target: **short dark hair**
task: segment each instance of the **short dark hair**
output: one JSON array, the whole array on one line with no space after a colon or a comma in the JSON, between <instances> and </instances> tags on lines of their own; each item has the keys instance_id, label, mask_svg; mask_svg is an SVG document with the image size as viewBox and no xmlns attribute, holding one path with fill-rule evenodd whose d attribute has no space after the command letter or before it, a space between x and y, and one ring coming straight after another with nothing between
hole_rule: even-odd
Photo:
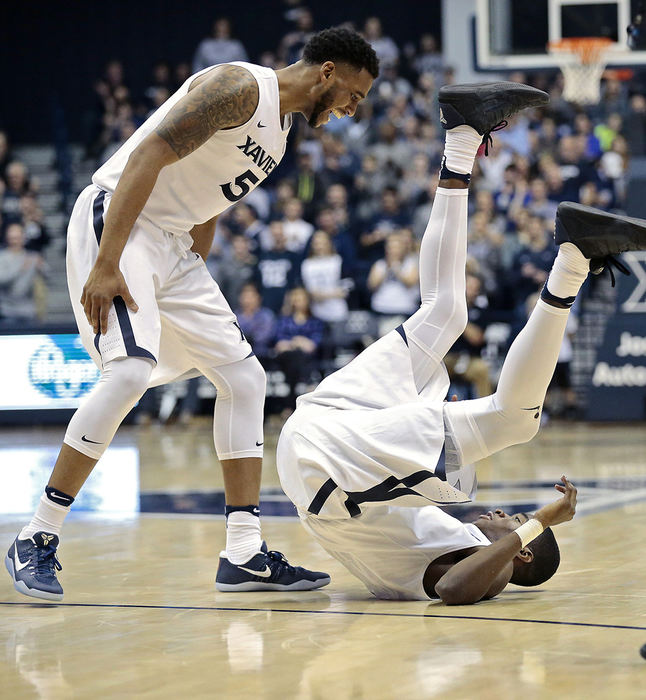
<instances>
[{"instance_id":1,"label":"short dark hair","mask_svg":"<svg viewBox=\"0 0 646 700\"><path fill-rule=\"evenodd\" d=\"M551 578L557 570L560 563L560 551L555 537L551 529L547 528L542 534L528 544L528 548L532 551L533 557L532 561L515 568L510 582L522 586L537 586Z\"/></svg>"},{"instance_id":2,"label":"short dark hair","mask_svg":"<svg viewBox=\"0 0 646 700\"><path fill-rule=\"evenodd\" d=\"M373 48L359 33L348 28L339 26L323 30L313 35L306 44L303 51L303 60L310 65L321 64L327 61L332 61L346 63L361 71L363 67L371 74L373 78L377 78L379 73L379 61Z\"/></svg>"}]
</instances>

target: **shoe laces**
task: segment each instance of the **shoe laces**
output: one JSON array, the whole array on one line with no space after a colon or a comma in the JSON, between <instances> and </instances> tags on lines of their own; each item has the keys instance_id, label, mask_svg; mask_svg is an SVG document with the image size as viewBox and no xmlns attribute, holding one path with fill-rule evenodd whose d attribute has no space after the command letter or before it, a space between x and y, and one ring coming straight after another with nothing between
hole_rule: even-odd
<instances>
[{"instance_id":1,"label":"shoe laces","mask_svg":"<svg viewBox=\"0 0 646 700\"><path fill-rule=\"evenodd\" d=\"M597 259L603 267L597 274L601 274L605 268L607 269L610 275L611 281L611 286L615 288L616 280L613 270L613 267L620 271L623 275L630 276L631 272L621 261L612 255L608 255L601 259Z\"/></svg>"},{"instance_id":2,"label":"shoe laces","mask_svg":"<svg viewBox=\"0 0 646 700\"><path fill-rule=\"evenodd\" d=\"M278 563L280 567L286 569L289 574L293 575L296 573L296 569L294 566L290 565L285 556L281 552L275 551L268 551L267 556L274 562Z\"/></svg>"},{"instance_id":3,"label":"shoe laces","mask_svg":"<svg viewBox=\"0 0 646 700\"><path fill-rule=\"evenodd\" d=\"M45 575L55 576L55 570L62 571L62 566L56 556L56 549L50 545L46 547L36 547L32 557L32 562L35 558L35 563L30 566L30 568L35 574L40 576Z\"/></svg>"},{"instance_id":4,"label":"shoe laces","mask_svg":"<svg viewBox=\"0 0 646 700\"><path fill-rule=\"evenodd\" d=\"M484 133L482 142L485 146L484 155L487 156L489 155L489 147L493 145L493 139L491 135L493 131L494 132L501 130L508 126L508 120L503 120Z\"/></svg>"}]
</instances>

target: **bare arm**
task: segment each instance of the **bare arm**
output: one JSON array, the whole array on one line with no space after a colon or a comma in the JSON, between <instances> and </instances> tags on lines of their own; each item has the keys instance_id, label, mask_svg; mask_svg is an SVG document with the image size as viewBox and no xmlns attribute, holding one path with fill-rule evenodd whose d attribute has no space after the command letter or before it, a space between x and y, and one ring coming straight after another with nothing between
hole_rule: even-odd
<instances>
[{"instance_id":1,"label":"bare arm","mask_svg":"<svg viewBox=\"0 0 646 700\"><path fill-rule=\"evenodd\" d=\"M468 322L463 333L463 335L470 344L475 345L480 345L484 344L484 333L482 329L474 323Z\"/></svg>"},{"instance_id":2,"label":"bare arm","mask_svg":"<svg viewBox=\"0 0 646 700\"><path fill-rule=\"evenodd\" d=\"M396 273L397 278L407 287L412 287L419 284L419 273L417 265L411 265L406 267L402 266Z\"/></svg>"},{"instance_id":3,"label":"bare arm","mask_svg":"<svg viewBox=\"0 0 646 700\"><path fill-rule=\"evenodd\" d=\"M194 243L191 249L195 253L199 254L202 259L206 260L209 254L212 245L216 227L217 215L211 219L203 223L194 226L190 233L194 241Z\"/></svg>"},{"instance_id":4,"label":"bare arm","mask_svg":"<svg viewBox=\"0 0 646 700\"><path fill-rule=\"evenodd\" d=\"M491 545L482 548L451 567L448 571L435 585L435 590L444 603L451 605L475 603L484 598L492 588L499 588L496 592L491 593L490 597L501 591L508 583L513 573L513 558L520 553L521 547L520 539L513 531Z\"/></svg>"},{"instance_id":5,"label":"bare arm","mask_svg":"<svg viewBox=\"0 0 646 700\"><path fill-rule=\"evenodd\" d=\"M444 603L451 605L471 604L496 595L506 586L513 574L513 561L516 556L526 556L527 549L522 548L520 537L512 531L492 544L482 548L452 566L435 585L435 590ZM561 499L538 510L533 517L541 522L545 528L573 519L576 503L576 489L563 475L562 484L554 487L564 495ZM528 546L531 551L531 542Z\"/></svg>"},{"instance_id":6,"label":"bare arm","mask_svg":"<svg viewBox=\"0 0 646 700\"><path fill-rule=\"evenodd\" d=\"M81 300L87 317L97 333L107 331L107 317L113 298L120 295L133 311L138 310L118 266L120 258L133 226L146 203L162 168L190 154L209 139L219 129L234 127L244 123L254 114L258 101L258 87L254 77L244 68L233 66L222 66L206 74L168 113L155 132L146 137L132 153L120 178L109 207L97 259L84 288Z\"/></svg>"},{"instance_id":7,"label":"bare arm","mask_svg":"<svg viewBox=\"0 0 646 700\"><path fill-rule=\"evenodd\" d=\"M369 290L373 291L379 287L384 281L386 277L387 267L379 264L379 260L372 265L366 283Z\"/></svg>"}]
</instances>

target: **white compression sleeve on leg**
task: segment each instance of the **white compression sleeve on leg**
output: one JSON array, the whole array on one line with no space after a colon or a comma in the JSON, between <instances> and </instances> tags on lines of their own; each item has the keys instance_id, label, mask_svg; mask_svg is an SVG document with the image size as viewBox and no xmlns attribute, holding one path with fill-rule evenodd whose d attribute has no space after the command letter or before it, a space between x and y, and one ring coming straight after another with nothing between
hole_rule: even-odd
<instances>
[{"instance_id":1,"label":"white compression sleeve on leg","mask_svg":"<svg viewBox=\"0 0 646 700\"><path fill-rule=\"evenodd\" d=\"M120 424L136 403L147 388L153 364L149 359L136 357L127 357L112 360L106 363L99 381L72 418L67 429L64 442L78 451L87 456L99 459L107 448Z\"/></svg>"},{"instance_id":2,"label":"white compression sleeve on leg","mask_svg":"<svg viewBox=\"0 0 646 700\"><path fill-rule=\"evenodd\" d=\"M202 369L205 376L216 386L217 394L214 412L213 434L216 452L220 460L250 457L263 458L263 426L266 379L264 370L255 356L250 356L240 361L211 368Z\"/></svg>"},{"instance_id":3,"label":"white compression sleeve on leg","mask_svg":"<svg viewBox=\"0 0 646 700\"><path fill-rule=\"evenodd\" d=\"M441 362L444 356L465 328L467 319L465 276L467 241L467 215L468 189L438 188L436 194L430 218L420 247L420 280L421 308L402 324L409 342L417 390L420 391Z\"/></svg>"},{"instance_id":4,"label":"white compression sleeve on leg","mask_svg":"<svg viewBox=\"0 0 646 700\"><path fill-rule=\"evenodd\" d=\"M538 431L542 406L548 386L556 365L570 309L556 308L539 299L526 325L514 341L505 359L496 393L490 396L470 401L464 401L445 404L444 412L460 450L463 464L476 461L512 445L530 440Z\"/></svg>"}]
</instances>

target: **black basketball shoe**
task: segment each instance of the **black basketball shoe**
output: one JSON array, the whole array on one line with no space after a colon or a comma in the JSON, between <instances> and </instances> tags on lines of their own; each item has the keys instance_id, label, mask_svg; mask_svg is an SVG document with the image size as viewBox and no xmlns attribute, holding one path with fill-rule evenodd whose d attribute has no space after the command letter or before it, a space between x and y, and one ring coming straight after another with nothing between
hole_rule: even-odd
<instances>
[{"instance_id":1,"label":"black basketball shoe","mask_svg":"<svg viewBox=\"0 0 646 700\"><path fill-rule=\"evenodd\" d=\"M574 244L586 258L590 258L590 269L594 274L598 274L608 267L614 280L611 267L612 264L625 274L629 274L628 269L620 262L613 257L624 252L646 250L646 221L640 219L610 213L572 202L562 202L557 209L554 238L557 245L567 242Z\"/></svg>"},{"instance_id":2,"label":"black basketball shoe","mask_svg":"<svg viewBox=\"0 0 646 700\"><path fill-rule=\"evenodd\" d=\"M25 595L47 600L58 601L63 598L63 590L56 576L56 571L62 568L56 556L59 540L59 536L39 531L30 538L22 540L17 537L9 550L5 559L5 565L13 580L15 589Z\"/></svg>"},{"instance_id":3,"label":"black basketball shoe","mask_svg":"<svg viewBox=\"0 0 646 700\"><path fill-rule=\"evenodd\" d=\"M490 133L500 129L507 125L506 119L516 113L526 108L544 105L549 101L549 95L543 91L524 84L505 81L500 82L443 86L439 91L440 120L444 129L451 129L461 125L469 125L483 136L487 155L490 139Z\"/></svg>"},{"instance_id":4,"label":"black basketball shoe","mask_svg":"<svg viewBox=\"0 0 646 700\"><path fill-rule=\"evenodd\" d=\"M307 570L301 567L290 565L282 553L274 551L268 551L266 543L262 542L261 550L243 565L234 565L227 559L225 551L221 552L218 570L216 576L216 590L223 592L260 591L298 591L311 590L325 586L330 582L330 576L323 572Z\"/></svg>"}]
</instances>

